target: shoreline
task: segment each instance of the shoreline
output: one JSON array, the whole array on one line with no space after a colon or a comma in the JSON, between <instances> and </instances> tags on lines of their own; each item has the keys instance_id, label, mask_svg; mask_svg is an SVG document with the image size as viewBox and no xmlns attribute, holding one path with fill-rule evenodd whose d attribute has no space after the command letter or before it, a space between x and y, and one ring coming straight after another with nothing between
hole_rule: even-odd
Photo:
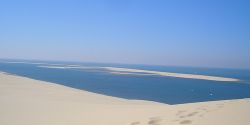
<instances>
[{"instance_id":1,"label":"shoreline","mask_svg":"<svg viewBox=\"0 0 250 125\"><path fill-rule=\"evenodd\" d=\"M108 96L76 89L53 83L36 80L1 72L0 73L0 124L13 125L45 125L43 124L52 125L66 125L70 124L79 125L87 124L92 125L163 125L167 124L174 125L186 124L191 125L236 125L234 124L246 125L250 124L250 119L247 117L250 116L250 99L225 100L221 101L215 101L194 103L171 105L148 101L140 100L131 100Z\"/></svg>"}]
</instances>

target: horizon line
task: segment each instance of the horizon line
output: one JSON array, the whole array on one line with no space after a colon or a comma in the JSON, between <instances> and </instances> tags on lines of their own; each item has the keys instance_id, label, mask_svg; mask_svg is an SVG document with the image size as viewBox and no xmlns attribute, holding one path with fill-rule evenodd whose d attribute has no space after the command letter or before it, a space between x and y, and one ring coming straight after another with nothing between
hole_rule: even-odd
<instances>
[{"instance_id":1,"label":"horizon line","mask_svg":"<svg viewBox=\"0 0 250 125\"><path fill-rule=\"evenodd\" d=\"M0 62L2 60L20 60L20 62L23 61L29 61L33 62L31 61L42 62L57 62L74 63L87 63L102 64L106 64L123 65L132 65L149 66L153 66L166 67L170 67L187 68L197 68L218 69L241 70L250 70L250 68L244 67L246 68L234 67L221 67L205 66L198 66L182 65L172 65L156 64L151 64L135 63L128 63L112 62L103 62L87 61L77 61L71 60L73 61L63 60L59 60L43 59L45 60L41 59L31 59L15 58L0 58Z\"/></svg>"}]
</instances>

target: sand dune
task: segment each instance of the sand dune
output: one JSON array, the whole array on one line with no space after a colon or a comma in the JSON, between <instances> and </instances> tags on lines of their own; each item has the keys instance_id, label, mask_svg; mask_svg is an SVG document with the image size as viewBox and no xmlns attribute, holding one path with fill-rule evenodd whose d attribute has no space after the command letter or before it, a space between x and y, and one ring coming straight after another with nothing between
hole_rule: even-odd
<instances>
[{"instance_id":1,"label":"sand dune","mask_svg":"<svg viewBox=\"0 0 250 125\"><path fill-rule=\"evenodd\" d=\"M174 105L170 105L147 101L137 100L130 100L107 96L75 89L52 83L35 80L4 73L0 73L0 124L3 125L250 125L250 99L207 102L188 104Z\"/></svg>"}]
</instances>

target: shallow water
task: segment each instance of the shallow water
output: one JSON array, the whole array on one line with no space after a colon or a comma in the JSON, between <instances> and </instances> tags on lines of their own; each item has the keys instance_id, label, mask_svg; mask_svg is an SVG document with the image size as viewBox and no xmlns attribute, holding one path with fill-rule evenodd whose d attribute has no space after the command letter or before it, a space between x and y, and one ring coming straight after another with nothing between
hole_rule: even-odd
<instances>
[{"instance_id":1,"label":"shallow water","mask_svg":"<svg viewBox=\"0 0 250 125\"><path fill-rule=\"evenodd\" d=\"M163 103L172 104L188 103L197 102L217 100L238 99L250 97L250 70L222 69L197 68L187 67L174 67L154 66L132 65L105 64L79 63L55 62L43 62L49 64L37 64L15 63L6 63L0 62L0 71L2 71L39 80L57 83L67 86L97 93L129 99L134 99L155 101ZM60 65L73 64L88 67L110 66L117 67L132 68L148 70L161 71L180 73L188 73L208 75L227 77L236 78L241 80L241 82L223 82L203 80L189 79L157 76L153 75L144 75L122 74L113 74L102 69L96 68L76 69L61 69L38 67L42 66L50 64L62 64Z\"/></svg>"}]
</instances>

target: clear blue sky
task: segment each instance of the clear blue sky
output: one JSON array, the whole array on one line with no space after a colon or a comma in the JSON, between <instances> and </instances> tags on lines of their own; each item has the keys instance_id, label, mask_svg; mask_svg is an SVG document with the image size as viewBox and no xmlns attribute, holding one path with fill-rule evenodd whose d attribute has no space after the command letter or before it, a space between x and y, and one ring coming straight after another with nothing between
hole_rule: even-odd
<instances>
[{"instance_id":1,"label":"clear blue sky","mask_svg":"<svg viewBox=\"0 0 250 125\"><path fill-rule=\"evenodd\" d=\"M101 0L97 1L93 0L86 1L82 0L32 0L1 0L0 5L0 58L38 59L43 60L55 60L76 61L99 62L128 63L166 65L189 66L242 68L250 68L250 0L145 0Z\"/></svg>"}]
</instances>

